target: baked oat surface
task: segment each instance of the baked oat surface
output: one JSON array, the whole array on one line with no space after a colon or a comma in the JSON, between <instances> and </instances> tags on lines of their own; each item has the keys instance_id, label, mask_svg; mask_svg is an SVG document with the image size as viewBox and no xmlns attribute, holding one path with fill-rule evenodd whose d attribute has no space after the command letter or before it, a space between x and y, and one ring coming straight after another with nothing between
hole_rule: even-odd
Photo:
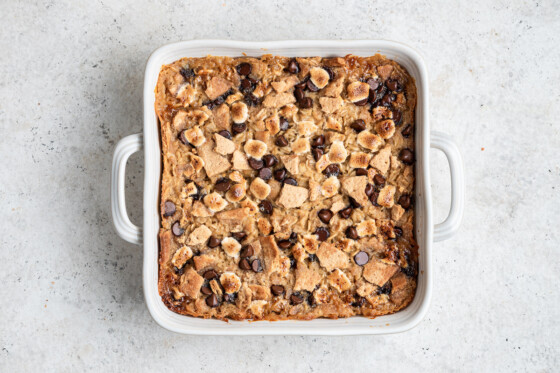
<instances>
[{"instance_id":1,"label":"baked oat surface","mask_svg":"<svg viewBox=\"0 0 560 373\"><path fill-rule=\"evenodd\" d=\"M418 248L414 238L414 115L416 96L414 80L399 64L382 56L331 58L290 58L266 55L259 58L238 58L220 57L186 58L162 67L156 89L156 109L161 128L162 162L159 290L165 304L174 312L203 318L269 320L349 317L353 315L376 316L396 312L412 302L416 288Z\"/></svg>"}]
</instances>

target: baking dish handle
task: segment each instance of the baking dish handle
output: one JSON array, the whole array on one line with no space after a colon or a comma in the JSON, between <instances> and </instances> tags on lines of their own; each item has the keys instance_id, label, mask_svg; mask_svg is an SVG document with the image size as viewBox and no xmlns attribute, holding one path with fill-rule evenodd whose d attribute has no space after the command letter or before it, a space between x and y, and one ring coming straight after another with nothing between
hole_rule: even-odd
<instances>
[{"instance_id":1,"label":"baking dish handle","mask_svg":"<svg viewBox=\"0 0 560 373\"><path fill-rule=\"evenodd\" d=\"M123 138L119 141L115 149L113 158L112 167L111 192L111 202L113 221L116 230L120 237L131 243L138 244L142 244L142 232L141 228L133 224L128 217L125 201L125 173L127 161L132 154L142 149L142 134L134 134Z\"/></svg>"},{"instance_id":2,"label":"baking dish handle","mask_svg":"<svg viewBox=\"0 0 560 373\"><path fill-rule=\"evenodd\" d=\"M434 230L434 241L442 241L448 239L456 233L460 225L462 219L464 206L464 172L462 158L459 149L456 144L448 134L435 131L431 133L431 147L441 150L445 155L449 163L451 178L451 205L449 213L446 219L441 223L435 225Z\"/></svg>"}]
</instances>

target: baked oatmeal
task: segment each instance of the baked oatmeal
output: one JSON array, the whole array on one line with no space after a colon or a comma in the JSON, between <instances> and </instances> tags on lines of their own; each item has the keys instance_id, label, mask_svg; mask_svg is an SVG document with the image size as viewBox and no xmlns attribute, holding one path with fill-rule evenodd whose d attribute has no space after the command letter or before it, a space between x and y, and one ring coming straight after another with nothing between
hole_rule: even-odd
<instances>
[{"instance_id":1,"label":"baked oatmeal","mask_svg":"<svg viewBox=\"0 0 560 373\"><path fill-rule=\"evenodd\" d=\"M355 315L373 317L399 311L411 302L416 291L418 250L414 235L414 118L416 91L414 80L398 63L383 56L323 58L293 58L265 55L259 58L245 57L236 58L224 57L185 58L162 67L156 89L156 111L160 122L162 155L160 252L159 259L159 292L167 307L177 313L204 318L269 320L349 317Z\"/></svg>"}]
</instances>

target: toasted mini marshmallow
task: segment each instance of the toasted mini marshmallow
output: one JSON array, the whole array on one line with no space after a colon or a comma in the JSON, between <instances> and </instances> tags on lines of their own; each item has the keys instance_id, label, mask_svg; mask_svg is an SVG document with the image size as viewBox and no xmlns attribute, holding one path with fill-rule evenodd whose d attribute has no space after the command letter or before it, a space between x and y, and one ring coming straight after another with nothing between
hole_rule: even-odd
<instances>
[{"instance_id":1,"label":"toasted mini marshmallow","mask_svg":"<svg viewBox=\"0 0 560 373\"><path fill-rule=\"evenodd\" d=\"M202 158L192 154L190 155L191 163L191 164L195 171L198 172L204 167L205 163L203 159Z\"/></svg>"},{"instance_id":2,"label":"toasted mini marshmallow","mask_svg":"<svg viewBox=\"0 0 560 373\"><path fill-rule=\"evenodd\" d=\"M368 165L370 161L371 157L371 155L366 153L360 152L356 152L351 154L350 158L349 165L352 168L366 168Z\"/></svg>"},{"instance_id":3,"label":"toasted mini marshmallow","mask_svg":"<svg viewBox=\"0 0 560 373\"><path fill-rule=\"evenodd\" d=\"M329 129L336 131L342 131L343 128L341 123L331 116L330 116L328 117L327 117L325 126L328 130Z\"/></svg>"},{"instance_id":4,"label":"toasted mini marshmallow","mask_svg":"<svg viewBox=\"0 0 560 373\"><path fill-rule=\"evenodd\" d=\"M331 164L327 154L323 154L316 163L316 169L318 172L322 172L327 166Z\"/></svg>"},{"instance_id":5,"label":"toasted mini marshmallow","mask_svg":"<svg viewBox=\"0 0 560 373\"><path fill-rule=\"evenodd\" d=\"M237 258L241 249L241 245L235 238L231 237L227 237L221 240L221 246L224 252L229 256L235 258Z\"/></svg>"},{"instance_id":6,"label":"toasted mini marshmallow","mask_svg":"<svg viewBox=\"0 0 560 373\"><path fill-rule=\"evenodd\" d=\"M257 221L257 227L261 235L266 236L270 234L272 230L272 226L268 218L259 218Z\"/></svg>"},{"instance_id":7,"label":"toasted mini marshmallow","mask_svg":"<svg viewBox=\"0 0 560 373\"><path fill-rule=\"evenodd\" d=\"M175 115L172 122L173 126L176 130L179 130L183 128L186 124L187 112L185 111L178 111Z\"/></svg>"},{"instance_id":8,"label":"toasted mini marshmallow","mask_svg":"<svg viewBox=\"0 0 560 373\"><path fill-rule=\"evenodd\" d=\"M317 252L318 246L318 242L315 235L307 235L303 237L303 246L306 251L310 254L314 254Z\"/></svg>"},{"instance_id":9,"label":"toasted mini marshmallow","mask_svg":"<svg viewBox=\"0 0 560 373\"><path fill-rule=\"evenodd\" d=\"M338 269L334 269L328 277L328 282L329 284L340 292L346 291L347 290L351 288L352 284L347 275L341 270L337 268Z\"/></svg>"},{"instance_id":10,"label":"toasted mini marshmallow","mask_svg":"<svg viewBox=\"0 0 560 373\"><path fill-rule=\"evenodd\" d=\"M189 196L197 194L198 190L195 183L194 182L190 182L185 186L184 191L187 196Z\"/></svg>"},{"instance_id":11,"label":"toasted mini marshmallow","mask_svg":"<svg viewBox=\"0 0 560 373\"><path fill-rule=\"evenodd\" d=\"M298 134L302 136L308 136L312 134L317 131L318 128L313 121L302 121L298 123Z\"/></svg>"},{"instance_id":12,"label":"toasted mini marshmallow","mask_svg":"<svg viewBox=\"0 0 560 373\"><path fill-rule=\"evenodd\" d=\"M348 155L348 153L344 146L343 142L339 140L335 140L332 144L329 151L328 155L329 159L332 163L341 163L345 161Z\"/></svg>"},{"instance_id":13,"label":"toasted mini marshmallow","mask_svg":"<svg viewBox=\"0 0 560 373\"><path fill-rule=\"evenodd\" d=\"M383 143L383 140L378 136L368 131L363 131L358 134L357 139L358 144L367 149L376 151Z\"/></svg>"},{"instance_id":14,"label":"toasted mini marshmallow","mask_svg":"<svg viewBox=\"0 0 560 373\"><path fill-rule=\"evenodd\" d=\"M243 183L245 180L242 174L238 171L234 171L229 174L229 179L237 183Z\"/></svg>"},{"instance_id":15,"label":"toasted mini marshmallow","mask_svg":"<svg viewBox=\"0 0 560 373\"><path fill-rule=\"evenodd\" d=\"M317 304L323 304L328 303L329 299L329 294L326 285L321 285L319 288L313 291L313 298Z\"/></svg>"},{"instance_id":16,"label":"toasted mini marshmallow","mask_svg":"<svg viewBox=\"0 0 560 373\"><path fill-rule=\"evenodd\" d=\"M307 256L306 250L304 248L301 243L296 243L291 249L291 253L295 259L299 262L300 262L304 261Z\"/></svg>"},{"instance_id":17,"label":"toasted mini marshmallow","mask_svg":"<svg viewBox=\"0 0 560 373\"><path fill-rule=\"evenodd\" d=\"M234 123L240 124L245 122L248 118L248 108L247 106L244 102L238 101L231 105L231 107L230 111L231 117Z\"/></svg>"},{"instance_id":18,"label":"toasted mini marshmallow","mask_svg":"<svg viewBox=\"0 0 560 373\"><path fill-rule=\"evenodd\" d=\"M284 256L283 256L278 259L277 273L276 271L276 273L283 277L286 277L291 271L291 262L289 258Z\"/></svg>"},{"instance_id":19,"label":"toasted mini marshmallow","mask_svg":"<svg viewBox=\"0 0 560 373\"><path fill-rule=\"evenodd\" d=\"M280 130L279 119L278 115L273 115L265 119L264 123L267 130L269 131L270 135L276 135Z\"/></svg>"},{"instance_id":20,"label":"toasted mini marshmallow","mask_svg":"<svg viewBox=\"0 0 560 373\"><path fill-rule=\"evenodd\" d=\"M199 127L194 127L185 131L185 137L189 143L196 147L197 147L205 143L206 139L202 131Z\"/></svg>"},{"instance_id":21,"label":"toasted mini marshmallow","mask_svg":"<svg viewBox=\"0 0 560 373\"><path fill-rule=\"evenodd\" d=\"M325 198L329 198L334 196L338 193L340 185L340 182L336 176L331 176L324 182L321 188L321 192L322 194Z\"/></svg>"},{"instance_id":22,"label":"toasted mini marshmallow","mask_svg":"<svg viewBox=\"0 0 560 373\"><path fill-rule=\"evenodd\" d=\"M246 189L244 185L242 184L234 184L226 193L226 199L230 202L238 202L242 200L245 197L246 193Z\"/></svg>"},{"instance_id":23,"label":"toasted mini marshmallow","mask_svg":"<svg viewBox=\"0 0 560 373\"><path fill-rule=\"evenodd\" d=\"M268 303L266 300L253 300L248 307L248 308L255 317L262 317L264 314L265 308Z\"/></svg>"},{"instance_id":24,"label":"toasted mini marshmallow","mask_svg":"<svg viewBox=\"0 0 560 373\"><path fill-rule=\"evenodd\" d=\"M386 185L379 193L379 195L377 199L377 203L382 206L390 208L394 205L394 197L396 189L395 186L390 185Z\"/></svg>"},{"instance_id":25,"label":"toasted mini marshmallow","mask_svg":"<svg viewBox=\"0 0 560 373\"><path fill-rule=\"evenodd\" d=\"M254 215L258 213L259 209L257 204L253 201L249 199L246 199L240 203L241 207L247 209L249 214L250 215Z\"/></svg>"},{"instance_id":26,"label":"toasted mini marshmallow","mask_svg":"<svg viewBox=\"0 0 560 373\"><path fill-rule=\"evenodd\" d=\"M258 159L263 158L261 157L265 154L267 150L267 146L264 142L257 140L249 139L246 143L244 147L246 154L253 158Z\"/></svg>"},{"instance_id":27,"label":"toasted mini marshmallow","mask_svg":"<svg viewBox=\"0 0 560 373\"><path fill-rule=\"evenodd\" d=\"M235 273L231 272L224 272L220 277L220 282L226 294L232 294L238 292L240 289L242 284L240 278Z\"/></svg>"},{"instance_id":28,"label":"toasted mini marshmallow","mask_svg":"<svg viewBox=\"0 0 560 373\"><path fill-rule=\"evenodd\" d=\"M374 119L374 120L391 119L393 118L392 110L384 106L378 106L372 109L372 115Z\"/></svg>"},{"instance_id":29,"label":"toasted mini marshmallow","mask_svg":"<svg viewBox=\"0 0 560 373\"><path fill-rule=\"evenodd\" d=\"M298 154L302 154L310 151L310 144L308 139L306 138L298 138L298 139L294 141L292 145L292 149L293 153Z\"/></svg>"},{"instance_id":30,"label":"toasted mini marshmallow","mask_svg":"<svg viewBox=\"0 0 560 373\"><path fill-rule=\"evenodd\" d=\"M347 96L350 101L354 103L361 101L369 97L369 86L367 83L359 82L352 82L347 87Z\"/></svg>"},{"instance_id":31,"label":"toasted mini marshmallow","mask_svg":"<svg viewBox=\"0 0 560 373\"><path fill-rule=\"evenodd\" d=\"M262 179L258 177L253 180L253 181L250 186L250 190L255 197L259 199L264 199L269 195L271 191L271 187Z\"/></svg>"},{"instance_id":32,"label":"toasted mini marshmallow","mask_svg":"<svg viewBox=\"0 0 560 373\"><path fill-rule=\"evenodd\" d=\"M381 138L385 139L389 139L390 138L394 135L395 131L395 124L393 120L389 119L388 119L376 123L375 128L375 129Z\"/></svg>"},{"instance_id":33,"label":"toasted mini marshmallow","mask_svg":"<svg viewBox=\"0 0 560 373\"><path fill-rule=\"evenodd\" d=\"M171 261L173 265L177 268L182 268L185 263L190 259L192 258L193 254L193 252L191 248L187 246L182 246L181 248L176 251Z\"/></svg>"},{"instance_id":34,"label":"toasted mini marshmallow","mask_svg":"<svg viewBox=\"0 0 560 373\"><path fill-rule=\"evenodd\" d=\"M348 253L352 251L355 241L350 239L346 239L348 238L338 241L335 245L336 247L341 250Z\"/></svg>"},{"instance_id":35,"label":"toasted mini marshmallow","mask_svg":"<svg viewBox=\"0 0 560 373\"><path fill-rule=\"evenodd\" d=\"M216 191L205 196L203 200L204 204L213 212L217 212L222 210L227 206L228 202L224 199Z\"/></svg>"},{"instance_id":36,"label":"toasted mini marshmallow","mask_svg":"<svg viewBox=\"0 0 560 373\"><path fill-rule=\"evenodd\" d=\"M313 84L320 89L324 88L324 87L328 84L330 77L328 73L325 69L318 67L314 67L310 69L310 79Z\"/></svg>"},{"instance_id":37,"label":"toasted mini marshmallow","mask_svg":"<svg viewBox=\"0 0 560 373\"><path fill-rule=\"evenodd\" d=\"M363 221L359 223L356 227L357 232L360 237L364 237L373 235L377 233L377 229L376 222L374 219L369 219Z\"/></svg>"}]
</instances>

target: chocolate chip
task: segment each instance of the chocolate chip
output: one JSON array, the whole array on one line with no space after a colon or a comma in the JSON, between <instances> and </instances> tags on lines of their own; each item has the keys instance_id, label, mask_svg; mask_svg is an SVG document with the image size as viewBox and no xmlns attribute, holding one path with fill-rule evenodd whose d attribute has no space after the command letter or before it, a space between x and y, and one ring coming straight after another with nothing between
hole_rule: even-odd
<instances>
[{"instance_id":1,"label":"chocolate chip","mask_svg":"<svg viewBox=\"0 0 560 373\"><path fill-rule=\"evenodd\" d=\"M285 118L281 116L279 118L279 129L283 131L286 131L289 127L289 123L288 119Z\"/></svg>"},{"instance_id":2,"label":"chocolate chip","mask_svg":"<svg viewBox=\"0 0 560 373\"><path fill-rule=\"evenodd\" d=\"M181 236L184 232L185 230L182 228L181 227L179 222L175 222L172 226L172 233L176 236Z\"/></svg>"},{"instance_id":3,"label":"chocolate chip","mask_svg":"<svg viewBox=\"0 0 560 373\"><path fill-rule=\"evenodd\" d=\"M350 203L353 208L358 208L362 207L354 198L350 197L348 197Z\"/></svg>"},{"instance_id":4,"label":"chocolate chip","mask_svg":"<svg viewBox=\"0 0 560 373\"><path fill-rule=\"evenodd\" d=\"M192 146L186 137L186 130L184 130L180 132L179 137L180 140L183 144L188 146Z\"/></svg>"},{"instance_id":5,"label":"chocolate chip","mask_svg":"<svg viewBox=\"0 0 560 373\"><path fill-rule=\"evenodd\" d=\"M399 159L404 163L410 165L414 163L414 155L413 151L407 148L403 149L402 149L399 154Z\"/></svg>"},{"instance_id":6,"label":"chocolate chip","mask_svg":"<svg viewBox=\"0 0 560 373\"><path fill-rule=\"evenodd\" d=\"M271 203L272 202L266 201L268 200L264 200L259 203L259 209L261 213L270 215L273 211L273 207Z\"/></svg>"},{"instance_id":7,"label":"chocolate chip","mask_svg":"<svg viewBox=\"0 0 560 373\"><path fill-rule=\"evenodd\" d=\"M245 123L235 123L233 124L232 125L232 129L233 135L236 135L242 133L246 130L247 127Z\"/></svg>"},{"instance_id":8,"label":"chocolate chip","mask_svg":"<svg viewBox=\"0 0 560 373\"><path fill-rule=\"evenodd\" d=\"M307 89L307 83L308 77L305 78L305 79L294 86L295 89L299 89L303 91Z\"/></svg>"},{"instance_id":9,"label":"chocolate chip","mask_svg":"<svg viewBox=\"0 0 560 373\"><path fill-rule=\"evenodd\" d=\"M206 285L204 285L203 287L202 285L201 292L205 295L211 295L212 293L212 291L210 287Z\"/></svg>"},{"instance_id":10,"label":"chocolate chip","mask_svg":"<svg viewBox=\"0 0 560 373\"><path fill-rule=\"evenodd\" d=\"M264 164L265 163L261 160L260 160L253 158L249 158L248 162L251 168L252 168L255 170L259 170L263 168Z\"/></svg>"},{"instance_id":11,"label":"chocolate chip","mask_svg":"<svg viewBox=\"0 0 560 373\"><path fill-rule=\"evenodd\" d=\"M240 257L243 258L245 258L250 257L254 255L254 250L252 246L251 245L247 245L243 247L240 253Z\"/></svg>"},{"instance_id":12,"label":"chocolate chip","mask_svg":"<svg viewBox=\"0 0 560 373\"><path fill-rule=\"evenodd\" d=\"M261 101L261 99L252 94L246 94L244 98L245 102L248 106L255 106L260 105Z\"/></svg>"},{"instance_id":13,"label":"chocolate chip","mask_svg":"<svg viewBox=\"0 0 560 373\"><path fill-rule=\"evenodd\" d=\"M402 236L403 235L403 231L402 228L398 227L394 227L393 230L394 233L397 238Z\"/></svg>"},{"instance_id":14,"label":"chocolate chip","mask_svg":"<svg viewBox=\"0 0 560 373\"><path fill-rule=\"evenodd\" d=\"M381 100L381 104L384 106L390 106L392 101L394 101L395 98L394 95L390 94L386 94Z\"/></svg>"},{"instance_id":15,"label":"chocolate chip","mask_svg":"<svg viewBox=\"0 0 560 373\"><path fill-rule=\"evenodd\" d=\"M275 141L275 145L279 147L284 147L288 145L288 140L282 135L281 135L277 137Z\"/></svg>"},{"instance_id":16,"label":"chocolate chip","mask_svg":"<svg viewBox=\"0 0 560 373\"><path fill-rule=\"evenodd\" d=\"M309 144L313 147L321 147L324 145L325 141L325 136L323 135L319 135L312 139L311 143Z\"/></svg>"},{"instance_id":17,"label":"chocolate chip","mask_svg":"<svg viewBox=\"0 0 560 373\"><path fill-rule=\"evenodd\" d=\"M299 73L300 70L298 62L297 63L296 59L291 59L287 67L287 71L292 74L296 74Z\"/></svg>"},{"instance_id":18,"label":"chocolate chip","mask_svg":"<svg viewBox=\"0 0 560 373\"><path fill-rule=\"evenodd\" d=\"M173 269L175 274L179 275L180 277L184 272L186 267L184 266L180 268L178 268L174 266Z\"/></svg>"},{"instance_id":19,"label":"chocolate chip","mask_svg":"<svg viewBox=\"0 0 560 373\"><path fill-rule=\"evenodd\" d=\"M297 102L301 102L305 97L303 90L302 88L296 87L294 90L294 95L297 101Z\"/></svg>"},{"instance_id":20,"label":"chocolate chip","mask_svg":"<svg viewBox=\"0 0 560 373\"><path fill-rule=\"evenodd\" d=\"M273 167L278 163L278 159L273 155L272 154L268 154L263 157L264 165L267 167Z\"/></svg>"},{"instance_id":21,"label":"chocolate chip","mask_svg":"<svg viewBox=\"0 0 560 373\"><path fill-rule=\"evenodd\" d=\"M263 168L261 169L260 169L258 174L260 178L266 181L270 180L272 177L272 172L270 168Z\"/></svg>"},{"instance_id":22,"label":"chocolate chip","mask_svg":"<svg viewBox=\"0 0 560 373\"><path fill-rule=\"evenodd\" d=\"M286 176L287 172L286 169L282 168L282 169L275 170L273 174L274 175L274 179L281 182L282 181L283 181Z\"/></svg>"},{"instance_id":23,"label":"chocolate chip","mask_svg":"<svg viewBox=\"0 0 560 373\"><path fill-rule=\"evenodd\" d=\"M290 296L290 300L292 305L298 305L302 303L304 299L303 300L303 296L298 293L295 293Z\"/></svg>"},{"instance_id":24,"label":"chocolate chip","mask_svg":"<svg viewBox=\"0 0 560 373\"><path fill-rule=\"evenodd\" d=\"M290 235L289 239L291 242L295 242L297 239L297 234L296 232L292 232Z\"/></svg>"},{"instance_id":25,"label":"chocolate chip","mask_svg":"<svg viewBox=\"0 0 560 373\"><path fill-rule=\"evenodd\" d=\"M232 136L230 132L226 130L222 130L218 132L218 134L225 138L229 139L230 141L232 138Z\"/></svg>"},{"instance_id":26,"label":"chocolate chip","mask_svg":"<svg viewBox=\"0 0 560 373\"><path fill-rule=\"evenodd\" d=\"M271 291L274 296L278 296L284 294L285 290L284 286L280 285L272 285L271 287Z\"/></svg>"},{"instance_id":27,"label":"chocolate chip","mask_svg":"<svg viewBox=\"0 0 560 373\"><path fill-rule=\"evenodd\" d=\"M214 293L206 298L206 303L209 307L213 308L218 307L219 303L217 296Z\"/></svg>"},{"instance_id":28,"label":"chocolate chip","mask_svg":"<svg viewBox=\"0 0 560 373\"><path fill-rule=\"evenodd\" d=\"M321 157L324 154L323 149L319 148L313 148L311 151L314 159L316 160L314 161L318 161Z\"/></svg>"},{"instance_id":29,"label":"chocolate chip","mask_svg":"<svg viewBox=\"0 0 560 373\"><path fill-rule=\"evenodd\" d=\"M368 102L369 98L366 98L364 99L353 103L357 106L365 106Z\"/></svg>"},{"instance_id":30,"label":"chocolate chip","mask_svg":"<svg viewBox=\"0 0 560 373\"><path fill-rule=\"evenodd\" d=\"M252 65L246 62L240 63L242 64L237 65L237 70L240 75L245 75L245 76L250 74L252 70Z\"/></svg>"},{"instance_id":31,"label":"chocolate chip","mask_svg":"<svg viewBox=\"0 0 560 373\"><path fill-rule=\"evenodd\" d=\"M292 255L288 256L288 257L290 261L290 268L294 269L297 268L297 262L293 256Z\"/></svg>"},{"instance_id":32,"label":"chocolate chip","mask_svg":"<svg viewBox=\"0 0 560 373\"><path fill-rule=\"evenodd\" d=\"M329 67L325 66L321 67L328 72L327 73L329 74L329 80L333 80L335 76L335 74L333 70Z\"/></svg>"},{"instance_id":33,"label":"chocolate chip","mask_svg":"<svg viewBox=\"0 0 560 373\"><path fill-rule=\"evenodd\" d=\"M256 259L252 261L251 266L252 270L256 273L262 272L263 270L261 263L259 259Z\"/></svg>"},{"instance_id":34,"label":"chocolate chip","mask_svg":"<svg viewBox=\"0 0 560 373\"><path fill-rule=\"evenodd\" d=\"M398 87L398 83L397 80L387 80L385 84L386 84L387 88L392 91L397 91Z\"/></svg>"},{"instance_id":35,"label":"chocolate chip","mask_svg":"<svg viewBox=\"0 0 560 373\"><path fill-rule=\"evenodd\" d=\"M317 260L317 256L314 254L310 254L309 253L308 258L310 262L315 262Z\"/></svg>"},{"instance_id":36,"label":"chocolate chip","mask_svg":"<svg viewBox=\"0 0 560 373\"><path fill-rule=\"evenodd\" d=\"M176 207L174 203L171 201L166 201L164 204L164 214L162 214L166 217L172 216L176 211Z\"/></svg>"},{"instance_id":37,"label":"chocolate chip","mask_svg":"<svg viewBox=\"0 0 560 373\"><path fill-rule=\"evenodd\" d=\"M373 194L375 190L373 185L368 183L366 186L365 190L365 194L369 197Z\"/></svg>"},{"instance_id":38,"label":"chocolate chip","mask_svg":"<svg viewBox=\"0 0 560 373\"><path fill-rule=\"evenodd\" d=\"M299 103L301 108L305 109L310 108L313 106L313 100L309 97L304 97Z\"/></svg>"},{"instance_id":39,"label":"chocolate chip","mask_svg":"<svg viewBox=\"0 0 560 373\"><path fill-rule=\"evenodd\" d=\"M249 79L242 79L240 83L240 91L244 93L249 93L253 91L255 87Z\"/></svg>"},{"instance_id":40,"label":"chocolate chip","mask_svg":"<svg viewBox=\"0 0 560 373\"><path fill-rule=\"evenodd\" d=\"M224 296L224 300L225 302L234 303L236 298L237 298L237 293L229 294L226 293Z\"/></svg>"},{"instance_id":41,"label":"chocolate chip","mask_svg":"<svg viewBox=\"0 0 560 373\"><path fill-rule=\"evenodd\" d=\"M354 226L350 226L346 229L345 233L347 238L349 238L355 240L359 238L357 230Z\"/></svg>"},{"instance_id":42,"label":"chocolate chip","mask_svg":"<svg viewBox=\"0 0 560 373\"><path fill-rule=\"evenodd\" d=\"M395 124L396 125L400 125L400 124L402 120L402 112L399 110L395 109L394 111L393 109L393 120Z\"/></svg>"},{"instance_id":43,"label":"chocolate chip","mask_svg":"<svg viewBox=\"0 0 560 373\"><path fill-rule=\"evenodd\" d=\"M328 176L326 177L337 176L340 174L340 167L337 165L339 164L331 164L324 169L322 173Z\"/></svg>"},{"instance_id":44,"label":"chocolate chip","mask_svg":"<svg viewBox=\"0 0 560 373\"><path fill-rule=\"evenodd\" d=\"M402 206L401 207L405 209L409 209L411 205L411 199L409 195L402 194L398 200L398 204Z\"/></svg>"},{"instance_id":45,"label":"chocolate chip","mask_svg":"<svg viewBox=\"0 0 560 373\"><path fill-rule=\"evenodd\" d=\"M373 178L374 183L379 186L384 185L386 181L384 177L380 174L376 174Z\"/></svg>"},{"instance_id":46,"label":"chocolate chip","mask_svg":"<svg viewBox=\"0 0 560 373\"><path fill-rule=\"evenodd\" d=\"M291 178L285 178L283 181L284 184L290 184L288 185L298 186L298 185L297 181L293 178L289 177Z\"/></svg>"},{"instance_id":47,"label":"chocolate chip","mask_svg":"<svg viewBox=\"0 0 560 373\"><path fill-rule=\"evenodd\" d=\"M369 259L369 255L365 252L364 251L360 251L354 256L354 260L357 265L362 266L368 263Z\"/></svg>"},{"instance_id":48,"label":"chocolate chip","mask_svg":"<svg viewBox=\"0 0 560 373\"><path fill-rule=\"evenodd\" d=\"M360 132L366 129L366 125L364 120L362 119L358 119L349 126L357 132Z\"/></svg>"},{"instance_id":49,"label":"chocolate chip","mask_svg":"<svg viewBox=\"0 0 560 373\"><path fill-rule=\"evenodd\" d=\"M366 81L366 83L370 86L370 90L375 90L379 87L379 83L376 79L372 78L368 78Z\"/></svg>"},{"instance_id":50,"label":"chocolate chip","mask_svg":"<svg viewBox=\"0 0 560 373\"><path fill-rule=\"evenodd\" d=\"M317 304L313 293L308 296L307 301L310 307L315 307Z\"/></svg>"},{"instance_id":51,"label":"chocolate chip","mask_svg":"<svg viewBox=\"0 0 560 373\"><path fill-rule=\"evenodd\" d=\"M241 242L246 239L247 235L245 232L234 232L236 233L232 233L232 237L238 241L239 242Z\"/></svg>"},{"instance_id":52,"label":"chocolate chip","mask_svg":"<svg viewBox=\"0 0 560 373\"><path fill-rule=\"evenodd\" d=\"M217 277L218 275L216 271L212 269L211 269L204 272L203 277L207 280L211 280Z\"/></svg>"},{"instance_id":53,"label":"chocolate chip","mask_svg":"<svg viewBox=\"0 0 560 373\"><path fill-rule=\"evenodd\" d=\"M289 241L291 240L286 239L284 240L282 240L278 241L277 245L282 249L287 249L291 247L292 246L292 242Z\"/></svg>"},{"instance_id":54,"label":"chocolate chip","mask_svg":"<svg viewBox=\"0 0 560 373\"><path fill-rule=\"evenodd\" d=\"M351 304L353 307L361 307L365 304L366 300L365 298L357 295L355 296L356 300Z\"/></svg>"},{"instance_id":55,"label":"chocolate chip","mask_svg":"<svg viewBox=\"0 0 560 373\"><path fill-rule=\"evenodd\" d=\"M391 281L388 281L385 285L381 287L377 290L378 294L390 294L392 289L392 285Z\"/></svg>"},{"instance_id":56,"label":"chocolate chip","mask_svg":"<svg viewBox=\"0 0 560 373\"><path fill-rule=\"evenodd\" d=\"M401 133L404 138L409 138L412 133L412 127L409 123L402 131Z\"/></svg>"},{"instance_id":57,"label":"chocolate chip","mask_svg":"<svg viewBox=\"0 0 560 373\"><path fill-rule=\"evenodd\" d=\"M184 67L180 69L180 73L183 77L185 80L189 80L192 76L193 78L195 74L193 70L194 69Z\"/></svg>"},{"instance_id":58,"label":"chocolate chip","mask_svg":"<svg viewBox=\"0 0 560 373\"><path fill-rule=\"evenodd\" d=\"M351 215L353 210L351 206L349 206L339 211L339 215L341 218L348 219Z\"/></svg>"},{"instance_id":59,"label":"chocolate chip","mask_svg":"<svg viewBox=\"0 0 560 373\"><path fill-rule=\"evenodd\" d=\"M367 170L363 168L360 168L356 169L356 175L359 176L367 176L368 174Z\"/></svg>"},{"instance_id":60,"label":"chocolate chip","mask_svg":"<svg viewBox=\"0 0 560 373\"><path fill-rule=\"evenodd\" d=\"M308 80L307 83L307 89L312 92L316 92L320 89L310 80Z\"/></svg>"},{"instance_id":61,"label":"chocolate chip","mask_svg":"<svg viewBox=\"0 0 560 373\"><path fill-rule=\"evenodd\" d=\"M327 228L323 227L318 227L315 231L315 233L318 237L319 241L326 241L330 236L330 232Z\"/></svg>"},{"instance_id":62,"label":"chocolate chip","mask_svg":"<svg viewBox=\"0 0 560 373\"><path fill-rule=\"evenodd\" d=\"M325 224L329 224L329 223L333 216L333 212L331 210L327 209L322 209L318 212L318 216L321 221Z\"/></svg>"},{"instance_id":63,"label":"chocolate chip","mask_svg":"<svg viewBox=\"0 0 560 373\"><path fill-rule=\"evenodd\" d=\"M213 188L217 191L222 192L227 192L230 188L232 183L230 179L226 178L221 178L216 181L215 188Z\"/></svg>"},{"instance_id":64,"label":"chocolate chip","mask_svg":"<svg viewBox=\"0 0 560 373\"><path fill-rule=\"evenodd\" d=\"M211 248L213 248L217 247L221 244L221 240L214 236L211 236L208 241L207 246Z\"/></svg>"},{"instance_id":65,"label":"chocolate chip","mask_svg":"<svg viewBox=\"0 0 560 373\"><path fill-rule=\"evenodd\" d=\"M375 191L377 192L374 192L370 198L369 197L371 203L375 206L379 206L379 203L378 205L377 201L379 194L379 192Z\"/></svg>"},{"instance_id":66,"label":"chocolate chip","mask_svg":"<svg viewBox=\"0 0 560 373\"><path fill-rule=\"evenodd\" d=\"M239 263L239 267L244 270L249 270L251 269L251 265L248 259L247 258L243 258Z\"/></svg>"}]
</instances>

